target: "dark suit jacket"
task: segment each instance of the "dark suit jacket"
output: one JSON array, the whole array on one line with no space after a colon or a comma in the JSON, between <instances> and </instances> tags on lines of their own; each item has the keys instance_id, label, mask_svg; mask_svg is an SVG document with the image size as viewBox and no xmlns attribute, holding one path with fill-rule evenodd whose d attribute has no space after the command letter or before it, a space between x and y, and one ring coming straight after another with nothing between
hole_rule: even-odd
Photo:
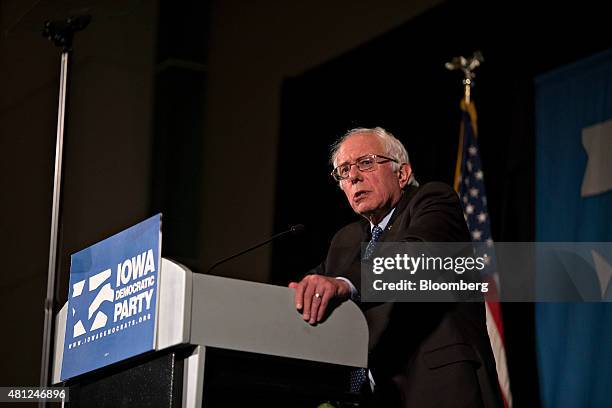
<instances>
[{"instance_id":1,"label":"dark suit jacket","mask_svg":"<svg viewBox=\"0 0 612 408\"><path fill-rule=\"evenodd\" d=\"M472 303L373 303L360 304L369 325L369 365L376 383L375 393L367 398L370 406L391 407L503 407L496 376L495 365L486 328L484 304L480 302ZM380 240L390 242L420 241L431 242L470 242L470 237L457 195L449 186L441 183L429 183L420 187L407 186ZM343 228L334 236L325 262L316 271L331 276L347 277L359 291L361 268L361 243L370 240L370 224L364 218Z\"/></svg>"}]
</instances>

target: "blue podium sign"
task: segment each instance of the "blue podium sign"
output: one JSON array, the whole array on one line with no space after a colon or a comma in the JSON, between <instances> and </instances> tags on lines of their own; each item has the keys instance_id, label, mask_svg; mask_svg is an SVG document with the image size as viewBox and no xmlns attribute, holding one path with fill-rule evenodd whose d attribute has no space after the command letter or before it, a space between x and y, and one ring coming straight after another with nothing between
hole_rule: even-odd
<instances>
[{"instance_id":1,"label":"blue podium sign","mask_svg":"<svg viewBox=\"0 0 612 408\"><path fill-rule=\"evenodd\" d=\"M143 353L154 349L156 328L157 295L161 254L161 213L146 220L71 256L70 281L61 380L67 379Z\"/></svg>"}]
</instances>

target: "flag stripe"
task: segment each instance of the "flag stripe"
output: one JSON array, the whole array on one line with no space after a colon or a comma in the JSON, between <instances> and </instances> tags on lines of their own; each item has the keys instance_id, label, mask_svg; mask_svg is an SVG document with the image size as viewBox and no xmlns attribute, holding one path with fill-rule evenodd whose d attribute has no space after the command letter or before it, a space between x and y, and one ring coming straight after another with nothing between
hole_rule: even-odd
<instances>
[{"instance_id":1,"label":"flag stripe","mask_svg":"<svg viewBox=\"0 0 612 408\"><path fill-rule=\"evenodd\" d=\"M499 332L499 326L494 318L491 308L492 305L500 305L497 303L489 302L485 302L486 308L486 316L487 328L493 352L495 358L498 380L504 402L504 407L512 407L512 396L510 390L510 382L507 369L507 365L502 333Z\"/></svg>"}]
</instances>

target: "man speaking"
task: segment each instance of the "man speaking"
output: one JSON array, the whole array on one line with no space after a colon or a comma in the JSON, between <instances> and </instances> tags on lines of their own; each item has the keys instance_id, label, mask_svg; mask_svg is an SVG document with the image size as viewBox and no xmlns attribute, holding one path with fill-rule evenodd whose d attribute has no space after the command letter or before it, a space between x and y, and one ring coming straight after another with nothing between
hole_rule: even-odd
<instances>
[{"instance_id":1,"label":"man speaking","mask_svg":"<svg viewBox=\"0 0 612 408\"><path fill-rule=\"evenodd\" d=\"M487 333L483 303L360 303L361 261L370 257L378 242L469 242L470 238L457 195L448 185L432 182L420 187L412 173L407 152L401 142L383 128L360 128L349 131L334 146L331 153L332 175L346 196L351 207L362 219L346 226L336 233L332 241L325 261L298 283L292 282L289 286L295 289L295 307L302 312L303 319L314 325L322 320L332 299L342 301L351 299L359 305L365 314L369 329L369 370L356 370L351 379L351 388L362 393L364 405L374 407L503 407L498 387L494 360ZM366 250L361 251L361 243L367 243Z\"/></svg>"}]
</instances>

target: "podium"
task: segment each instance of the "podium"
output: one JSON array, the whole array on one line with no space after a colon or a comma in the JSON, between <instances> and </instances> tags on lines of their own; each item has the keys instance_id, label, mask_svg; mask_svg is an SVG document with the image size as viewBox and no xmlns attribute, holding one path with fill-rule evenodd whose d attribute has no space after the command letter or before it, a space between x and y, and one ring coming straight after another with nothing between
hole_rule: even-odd
<instances>
[{"instance_id":1,"label":"podium","mask_svg":"<svg viewBox=\"0 0 612 408\"><path fill-rule=\"evenodd\" d=\"M367 367L368 345L368 331L365 317L351 300L337 306L323 323L313 326L309 325L294 308L293 290L283 287L194 273L176 262L162 258L160 273L154 351L143 354L69 379L65 384L69 389L71 407L238 407L255 406L278 407L315 407L326 400L354 404L358 396L350 392L350 372L357 367ZM53 369L53 383L59 384L64 351L64 335L68 310L65 304L56 317Z\"/></svg>"}]
</instances>

